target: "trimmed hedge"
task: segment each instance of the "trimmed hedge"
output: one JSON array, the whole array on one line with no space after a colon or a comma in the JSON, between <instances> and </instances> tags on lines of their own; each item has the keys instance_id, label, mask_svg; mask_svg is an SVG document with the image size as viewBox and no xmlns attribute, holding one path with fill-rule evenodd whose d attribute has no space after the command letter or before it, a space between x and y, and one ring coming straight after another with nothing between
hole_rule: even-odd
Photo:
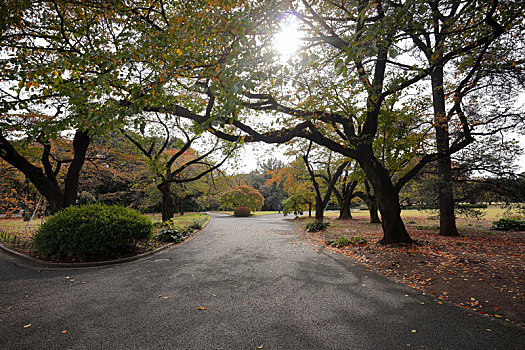
<instances>
[{"instance_id":1,"label":"trimmed hedge","mask_svg":"<svg viewBox=\"0 0 525 350\"><path fill-rule=\"evenodd\" d=\"M240 207L235 208L234 212L234 216L239 217L249 217L250 215L250 210L248 207L242 206Z\"/></svg>"},{"instance_id":2,"label":"trimmed hedge","mask_svg":"<svg viewBox=\"0 0 525 350\"><path fill-rule=\"evenodd\" d=\"M150 239L153 233L153 225L149 218L132 209L114 205L110 206L99 204L91 204L82 206L73 206L63 209L54 216L48 219L38 230L33 239L35 252L47 257L70 258L81 259L113 257L127 251L130 247L138 242Z\"/></svg>"}]
</instances>

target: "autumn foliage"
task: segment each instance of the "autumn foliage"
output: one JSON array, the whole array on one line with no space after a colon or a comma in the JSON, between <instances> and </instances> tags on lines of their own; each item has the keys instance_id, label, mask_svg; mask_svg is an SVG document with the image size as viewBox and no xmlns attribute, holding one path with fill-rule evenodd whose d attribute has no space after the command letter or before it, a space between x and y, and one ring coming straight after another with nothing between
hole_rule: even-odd
<instances>
[{"instance_id":1,"label":"autumn foliage","mask_svg":"<svg viewBox=\"0 0 525 350\"><path fill-rule=\"evenodd\" d=\"M243 206L248 207L251 211L256 211L261 209L264 203L264 198L260 192L253 188L246 185L242 185L229 192L224 195L221 200L223 206L226 207L235 208Z\"/></svg>"}]
</instances>

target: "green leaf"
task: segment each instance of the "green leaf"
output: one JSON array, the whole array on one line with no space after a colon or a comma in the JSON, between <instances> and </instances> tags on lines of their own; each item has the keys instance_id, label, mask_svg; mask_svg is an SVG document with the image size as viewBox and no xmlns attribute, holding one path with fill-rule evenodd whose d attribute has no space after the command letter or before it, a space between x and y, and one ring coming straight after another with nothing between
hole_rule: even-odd
<instances>
[{"instance_id":1,"label":"green leaf","mask_svg":"<svg viewBox=\"0 0 525 350\"><path fill-rule=\"evenodd\" d=\"M389 51L389 56L392 58L394 58L398 56L399 54L399 53L395 48L391 48Z\"/></svg>"}]
</instances>

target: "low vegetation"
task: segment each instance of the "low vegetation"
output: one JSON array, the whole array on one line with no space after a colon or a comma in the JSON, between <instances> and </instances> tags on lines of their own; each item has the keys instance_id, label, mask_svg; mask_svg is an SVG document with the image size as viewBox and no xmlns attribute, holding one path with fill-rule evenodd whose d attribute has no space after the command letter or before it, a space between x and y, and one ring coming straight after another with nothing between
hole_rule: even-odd
<instances>
[{"instance_id":1,"label":"low vegetation","mask_svg":"<svg viewBox=\"0 0 525 350\"><path fill-rule=\"evenodd\" d=\"M240 207L235 208L234 212L234 216L239 217L249 217L250 215L250 210L248 207L242 206Z\"/></svg>"},{"instance_id":2,"label":"low vegetation","mask_svg":"<svg viewBox=\"0 0 525 350\"><path fill-rule=\"evenodd\" d=\"M349 237L341 236L335 239L330 239L326 241L326 245L334 247L339 248L349 245L362 245L367 244L367 240L364 238L359 236L355 237Z\"/></svg>"},{"instance_id":3,"label":"low vegetation","mask_svg":"<svg viewBox=\"0 0 525 350\"><path fill-rule=\"evenodd\" d=\"M503 218L493 222L493 229L497 230L506 231L525 231L525 220L516 219L508 218Z\"/></svg>"},{"instance_id":4,"label":"low vegetation","mask_svg":"<svg viewBox=\"0 0 525 350\"><path fill-rule=\"evenodd\" d=\"M321 221L316 221L306 224L306 231L309 232L316 232L323 231L330 226L330 222L326 221L325 222Z\"/></svg>"},{"instance_id":5,"label":"low vegetation","mask_svg":"<svg viewBox=\"0 0 525 350\"><path fill-rule=\"evenodd\" d=\"M156 249L172 242L179 242L186 238L201 228L207 222L208 218L207 214L193 213L188 213L183 216L177 216L163 223L159 214L149 214L145 215L147 220L153 222L153 233L148 240L144 240L136 241L121 252L116 252L110 255L115 257L135 255ZM75 258L70 256L61 258L57 254L52 257L46 257L42 254L38 254L34 247L34 237L42 226L48 221L53 220L54 216L50 217L45 217L33 222L29 228L22 218L13 218L0 220L0 242L9 248L24 254L52 261L69 261L74 262L97 260L104 259L101 257L97 257ZM164 234L161 233L167 230L171 231ZM169 237L170 234L176 237Z\"/></svg>"},{"instance_id":6,"label":"low vegetation","mask_svg":"<svg viewBox=\"0 0 525 350\"><path fill-rule=\"evenodd\" d=\"M126 252L129 248L137 243L149 240L153 233L153 224L149 219L133 209L117 206L108 206L100 204L93 204L82 206L72 206L62 210L45 222L34 235L33 240L35 252L49 258L65 258L86 259L117 256Z\"/></svg>"}]
</instances>

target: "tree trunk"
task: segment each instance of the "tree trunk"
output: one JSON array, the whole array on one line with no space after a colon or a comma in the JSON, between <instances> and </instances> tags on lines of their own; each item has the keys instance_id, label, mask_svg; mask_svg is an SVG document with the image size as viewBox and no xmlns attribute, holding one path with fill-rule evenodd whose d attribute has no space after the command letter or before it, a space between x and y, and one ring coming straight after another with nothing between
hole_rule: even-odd
<instances>
[{"instance_id":1,"label":"tree trunk","mask_svg":"<svg viewBox=\"0 0 525 350\"><path fill-rule=\"evenodd\" d=\"M315 210L315 217L316 221L323 221L324 213L324 208L322 200L316 199Z\"/></svg>"},{"instance_id":2,"label":"tree trunk","mask_svg":"<svg viewBox=\"0 0 525 350\"><path fill-rule=\"evenodd\" d=\"M374 156L370 145L364 145L358 154L364 155L357 160L364 171L368 179L372 185L377 198L382 218L383 237L380 241L381 244L408 243L414 243L407 232L401 217L401 209L399 203L399 196L392 183L388 172Z\"/></svg>"},{"instance_id":3,"label":"tree trunk","mask_svg":"<svg viewBox=\"0 0 525 350\"><path fill-rule=\"evenodd\" d=\"M31 212L29 208L27 207L24 208L23 221L26 222L30 221L31 217Z\"/></svg>"},{"instance_id":4,"label":"tree trunk","mask_svg":"<svg viewBox=\"0 0 525 350\"><path fill-rule=\"evenodd\" d=\"M370 223L381 223L378 213L378 204L377 199L375 195L373 195L367 180L364 181L364 182L366 194L366 203L369 211Z\"/></svg>"},{"instance_id":5,"label":"tree trunk","mask_svg":"<svg viewBox=\"0 0 525 350\"><path fill-rule=\"evenodd\" d=\"M339 203L340 207L340 211L339 218L343 220L352 219L351 210L351 197L344 197L342 201Z\"/></svg>"},{"instance_id":6,"label":"tree trunk","mask_svg":"<svg viewBox=\"0 0 525 350\"><path fill-rule=\"evenodd\" d=\"M369 198L369 206L368 204L369 209L370 223L381 223L381 221L378 214L378 203L376 198L374 197L376 196L373 196Z\"/></svg>"},{"instance_id":7,"label":"tree trunk","mask_svg":"<svg viewBox=\"0 0 525 350\"><path fill-rule=\"evenodd\" d=\"M180 209L179 211L181 216L183 216L185 213L184 202L184 198L181 198L179 203Z\"/></svg>"},{"instance_id":8,"label":"tree trunk","mask_svg":"<svg viewBox=\"0 0 525 350\"><path fill-rule=\"evenodd\" d=\"M175 202L172 195L171 191L170 184L166 182L163 182L156 187L161 191L162 195L162 203L161 207L162 219L163 222L171 219L174 217L175 209Z\"/></svg>"},{"instance_id":9,"label":"tree trunk","mask_svg":"<svg viewBox=\"0 0 525 350\"><path fill-rule=\"evenodd\" d=\"M439 209L440 217L440 235L447 236L455 236L459 235L456 225L454 210L454 198L452 186L452 180L451 157L448 155L437 160ZM434 119L436 135L436 144L438 153L447 153L449 150L449 140L448 121L446 113L445 97L443 87L443 82L444 70L443 66L437 66L431 75L432 81L433 97Z\"/></svg>"},{"instance_id":10,"label":"tree trunk","mask_svg":"<svg viewBox=\"0 0 525 350\"><path fill-rule=\"evenodd\" d=\"M73 141L73 145L74 157L68 169L64 184L64 207L75 204L77 197L80 174L85 161L88 148L91 140L88 131L78 131L77 129Z\"/></svg>"},{"instance_id":11,"label":"tree trunk","mask_svg":"<svg viewBox=\"0 0 525 350\"><path fill-rule=\"evenodd\" d=\"M73 144L74 158L69 167L65 180L64 191L62 191L57 182L55 173L52 169L48 157L44 152L42 160L45 172L40 168L30 163L25 157L18 153L9 141L0 133L0 154L1 158L23 173L26 177L48 201L50 212L54 213L59 210L75 203L77 197L78 183L80 173L84 163L86 154L90 141L88 131L77 131L74 137Z\"/></svg>"},{"instance_id":12,"label":"tree trunk","mask_svg":"<svg viewBox=\"0 0 525 350\"><path fill-rule=\"evenodd\" d=\"M351 201L355 196L354 191L357 185L357 181L354 180L350 183L346 183L346 175L344 180L343 178L343 184L341 187L341 193L335 186L333 190L338 202L340 208L339 211L339 219L346 220L353 219L351 213Z\"/></svg>"},{"instance_id":13,"label":"tree trunk","mask_svg":"<svg viewBox=\"0 0 525 350\"><path fill-rule=\"evenodd\" d=\"M312 203L308 203L309 207L309 217L313 216L311 215L312 213Z\"/></svg>"}]
</instances>

